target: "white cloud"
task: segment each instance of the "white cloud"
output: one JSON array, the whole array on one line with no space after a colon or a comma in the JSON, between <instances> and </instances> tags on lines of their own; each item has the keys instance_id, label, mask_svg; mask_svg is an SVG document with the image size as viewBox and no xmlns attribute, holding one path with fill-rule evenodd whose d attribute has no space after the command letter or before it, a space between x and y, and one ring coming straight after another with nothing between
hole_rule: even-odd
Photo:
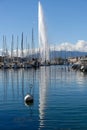
<instances>
[{"instance_id":1,"label":"white cloud","mask_svg":"<svg viewBox=\"0 0 87 130\"><path fill-rule=\"evenodd\" d=\"M87 41L82 40L78 40L76 43L76 44L71 43L67 42L66 42L59 44L58 44L54 46L52 44L51 49L53 50L54 49L60 51L61 50L72 51L76 51L87 52Z\"/></svg>"},{"instance_id":2,"label":"white cloud","mask_svg":"<svg viewBox=\"0 0 87 130\"><path fill-rule=\"evenodd\" d=\"M76 46L77 50L84 52L87 52L87 41L82 40L78 40L78 43L77 41Z\"/></svg>"}]
</instances>

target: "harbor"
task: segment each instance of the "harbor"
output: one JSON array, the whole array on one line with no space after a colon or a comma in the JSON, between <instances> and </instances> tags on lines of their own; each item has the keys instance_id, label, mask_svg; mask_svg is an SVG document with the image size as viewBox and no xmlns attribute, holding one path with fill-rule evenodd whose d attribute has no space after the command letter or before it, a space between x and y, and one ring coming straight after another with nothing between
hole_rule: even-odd
<instances>
[{"instance_id":1,"label":"harbor","mask_svg":"<svg viewBox=\"0 0 87 130\"><path fill-rule=\"evenodd\" d=\"M34 0L28 0L24 1L20 0L8 1L1 0L0 3L0 130L57 130L87 130L87 28L87 16L86 12L87 8L87 2L85 1L79 0L79 2L75 0L71 1L63 1L56 0L52 1Z\"/></svg>"},{"instance_id":2,"label":"harbor","mask_svg":"<svg viewBox=\"0 0 87 130\"><path fill-rule=\"evenodd\" d=\"M80 57L79 60L77 60L74 64L73 62L72 68L73 70L77 70L83 72L83 73L87 72L87 57L85 55L84 57Z\"/></svg>"}]
</instances>

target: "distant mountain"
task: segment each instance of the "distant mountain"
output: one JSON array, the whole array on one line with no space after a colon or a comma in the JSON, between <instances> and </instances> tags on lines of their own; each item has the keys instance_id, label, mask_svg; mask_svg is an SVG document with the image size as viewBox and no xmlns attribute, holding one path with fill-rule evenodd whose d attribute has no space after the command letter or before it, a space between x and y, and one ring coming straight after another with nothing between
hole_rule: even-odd
<instances>
[{"instance_id":1,"label":"distant mountain","mask_svg":"<svg viewBox=\"0 0 87 130\"><path fill-rule=\"evenodd\" d=\"M51 51L50 54L51 59L52 58L57 57L55 58L60 57L64 58L73 57L77 57L86 56L87 54L87 52L73 51Z\"/></svg>"},{"instance_id":2,"label":"distant mountain","mask_svg":"<svg viewBox=\"0 0 87 130\"><path fill-rule=\"evenodd\" d=\"M56 58L61 57L62 58L75 57L87 56L87 52L73 51L50 51L50 58L53 59L51 58ZM5 54L2 50L1 48L0 50L0 55L1 57L3 53L3 55L9 55L7 54ZM37 51L37 53L32 56L36 57L39 57L39 53ZM19 50L19 54L20 56L20 52ZM31 54L30 56L32 57ZM8 54L10 55L10 53ZM26 55L26 52L25 53Z\"/></svg>"}]
</instances>

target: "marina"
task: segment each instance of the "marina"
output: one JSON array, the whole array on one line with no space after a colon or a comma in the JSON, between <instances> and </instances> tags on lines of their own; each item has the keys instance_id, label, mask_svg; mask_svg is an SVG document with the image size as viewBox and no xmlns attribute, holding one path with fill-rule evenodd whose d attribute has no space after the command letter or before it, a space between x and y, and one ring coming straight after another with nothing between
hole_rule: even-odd
<instances>
[{"instance_id":1,"label":"marina","mask_svg":"<svg viewBox=\"0 0 87 130\"><path fill-rule=\"evenodd\" d=\"M11 1L10 2L4 1L0 1L0 14L1 18L0 23L0 130L57 130L87 130L87 43L86 39L87 35L86 28L87 21L85 12L87 12L87 3L80 0L79 3L73 0L68 2L55 0L50 2L46 1L45 2L36 0L30 1L22 1ZM49 23L49 25L46 21L46 16ZM86 40L80 40L84 38ZM43 4L44 6L44 11L43 8Z\"/></svg>"}]
</instances>

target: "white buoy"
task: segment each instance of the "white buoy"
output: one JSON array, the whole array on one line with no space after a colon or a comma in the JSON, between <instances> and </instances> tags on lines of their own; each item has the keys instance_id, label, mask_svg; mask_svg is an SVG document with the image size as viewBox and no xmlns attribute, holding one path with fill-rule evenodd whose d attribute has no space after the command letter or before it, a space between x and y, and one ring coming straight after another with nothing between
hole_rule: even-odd
<instances>
[{"instance_id":1,"label":"white buoy","mask_svg":"<svg viewBox=\"0 0 87 130\"><path fill-rule=\"evenodd\" d=\"M24 98L24 102L28 105L33 103L33 96L31 94L27 94Z\"/></svg>"}]
</instances>

